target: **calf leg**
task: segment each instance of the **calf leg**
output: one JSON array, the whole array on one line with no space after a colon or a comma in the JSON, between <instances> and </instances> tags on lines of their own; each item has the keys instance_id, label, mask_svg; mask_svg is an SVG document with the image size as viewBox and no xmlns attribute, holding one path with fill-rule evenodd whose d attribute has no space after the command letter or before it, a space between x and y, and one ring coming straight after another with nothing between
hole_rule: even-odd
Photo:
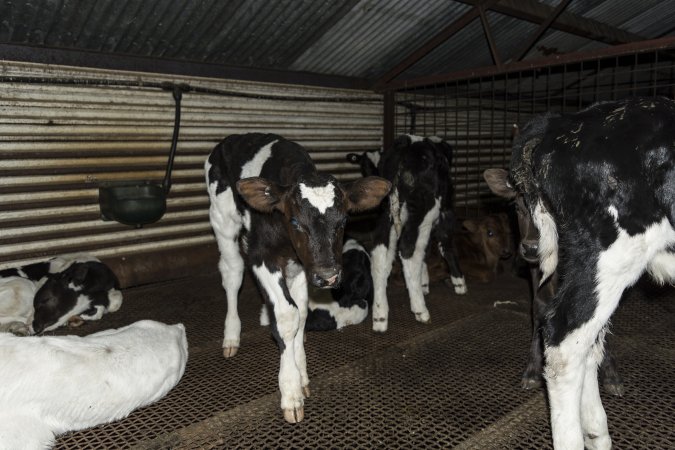
<instances>
[{"instance_id":1,"label":"calf leg","mask_svg":"<svg viewBox=\"0 0 675 450\"><path fill-rule=\"evenodd\" d=\"M439 214L440 201L436 200L434 207L428 211L419 224L412 219L405 223L401 234L400 243L400 256L405 280L410 300L411 311L415 314L416 320L425 323L430 322L430 315L425 303L422 287L422 275L424 267L424 260L432 228Z\"/></svg>"},{"instance_id":2,"label":"calf leg","mask_svg":"<svg viewBox=\"0 0 675 450\"><path fill-rule=\"evenodd\" d=\"M529 357L526 369L523 374L521 384L523 389L532 389L541 387L542 383L543 359L543 338L541 334L541 330L545 315L547 306L555 293L553 289L552 280L548 280L544 286L539 287L539 268L534 266L530 268L532 297L531 314L533 331Z\"/></svg>"},{"instance_id":3,"label":"calf leg","mask_svg":"<svg viewBox=\"0 0 675 450\"><path fill-rule=\"evenodd\" d=\"M286 283L283 279L281 269L276 267L269 267L264 263L259 266L253 266L252 270L265 294L272 306L274 314L275 334L280 351L279 387L281 394L281 406L286 420L291 423L296 423L302 421L304 417L304 397L302 389L302 376L298 366L296 355L296 340L300 331L300 313L292 298ZM302 333L300 335L300 346L302 346ZM300 359L304 359L304 349ZM296 288L300 288L300 283Z\"/></svg>"},{"instance_id":4,"label":"calf leg","mask_svg":"<svg viewBox=\"0 0 675 450\"><path fill-rule=\"evenodd\" d=\"M288 281L289 292L291 297L297 306L299 321L298 330L293 342L295 351L294 353L296 365L300 373L302 387L304 396L310 397L309 380L307 370L306 355L304 347L304 340L305 324L308 313L308 295L307 280L305 272L301 272Z\"/></svg>"},{"instance_id":5,"label":"calf leg","mask_svg":"<svg viewBox=\"0 0 675 450\"><path fill-rule=\"evenodd\" d=\"M585 447L590 450L611 449L611 440L609 436L607 425L607 418L600 397L598 383L598 366L603 357L604 332L601 332L597 342L592 347L587 357L585 368L586 368L583 384L581 400L581 421Z\"/></svg>"},{"instance_id":6,"label":"calf leg","mask_svg":"<svg viewBox=\"0 0 675 450\"><path fill-rule=\"evenodd\" d=\"M242 224L242 219L236 209L231 187L215 197L211 197L210 219L217 241L220 253L220 257L218 265L227 299L227 311L224 325L223 354L226 358L235 356L240 345L241 322L237 310L237 302L238 292L242 284L244 268L244 262L239 249L238 239Z\"/></svg>"},{"instance_id":7,"label":"calf leg","mask_svg":"<svg viewBox=\"0 0 675 450\"><path fill-rule=\"evenodd\" d=\"M371 273L373 281L374 298L373 303L373 330L377 332L383 332L387 330L388 326L388 314L389 310L386 292L387 284L395 255L397 242L397 234L394 226L391 223L387 228L389 232L385 242L377 243L371 252ZM380 229L381 223L378 227Z\"/></svg>"},{"instance_id":8,"label":"calf leg","mask_svg":"<svg viewBox=\"0 0 675 450\"><path fill-rule=\"evenodd\" d=\"M452 285L455 293L461 295L466 294L467 288L464 276L460 268L456 250L452 236L454 225L454 216L449 210L441 211L439 222L435 229L436 238L438 242L438 248L441 255L447 263L450 272Z\"/></svg>"},{"instance_id":9,"label":"calf leg","mask_svg":"<svg viewBox=\"0 0 675 450\"><path fill-rule=\"evenodd\" d=\"M422 279L422 291L424 295L428 295L430 291L429 288L429 283L430 283L428 267L425 261L422 264L421 281Z\"/></svg>"}]
</instances>

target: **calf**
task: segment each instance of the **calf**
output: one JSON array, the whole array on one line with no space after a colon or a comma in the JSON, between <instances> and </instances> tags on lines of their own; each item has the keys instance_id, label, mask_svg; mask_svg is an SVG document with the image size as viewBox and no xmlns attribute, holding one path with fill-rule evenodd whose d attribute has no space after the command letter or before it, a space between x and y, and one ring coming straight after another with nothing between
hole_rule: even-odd
<instances>
[{"instance_id":1,"label":"calf","mask_svg":"<svg viewBox=\"0 0 675 450\"><path fill-rule=\"evenodd\" d=\"M462 272L469 278L484 282L492 281L501 268L501 261L508 258L512 255L512 240L508 218L505 214L493 214L477 218L467 219L462 222L463 230L455 235L455 242Z\"/></svg>"},{"instance_id":2,"label":"calf","mask_svg":"<svg viewBox=\"0 0 675 450\"><path fill-rule=\"evenodd\" d=\"M557 269L542 283L539 268L538 245L539 235L531 216L525 205L523 195L509 189L504 189L508 182L508 172L502 169L489 169L484 172L484 176L491 190L498 195L506 194L506 198L514 201L518 218L520 238L519 251L520 255L529 266L531 286L531 315L533 332L528 363L522 377L522 389L531 389L541 387L544 355L543 350L542 327L545 321L545 316L555 296L559 282ZM614 395L622 396L624 389L622 380L616 369L616 363L609 350L605 349L604 356L599 368L600 375L605 391Z\"/></svg>"},{"instance_id":3,"label":"calf","mask_svg":"<svg viewBox=\"0 0 675 450\"><path fill-rule=\"evenodd\" d=\"M364 177L376 175L380 175L377 168L382 153L379 151L368 151L361 154L353 153L346 154L347 161L360 166L361 173Z\"/></svg>"},{"instance_id":4,"label":"calf","mask_svg":"<svg viewBox=\"0 0 675 450\"><path fill-rule=\"evenodd\" d=\"M359 324L367 317L369 305L372 305L373 297L373 285L370 270L370 258L365 249L355 239L348 239L343 247L343 280L340 286L331 290L332 302L317 302L309 299L309 312L306 322L305 329L309 331L323 331L340 329L345 326Z\"/></svg>"},{"instance_id":5,"label":"calf","mask_svg":"<svg viewBox=\"0 0 675 450\"><path fill-rule=\"evenodd\" d=\"M8 333L0 333L0 435L0 448L29 450L51 448L56 434L83 429L123 418L135 409L159 400L178 383L184 372L187 359L187 342L183 325L167 325L151 321L140 321L123 328L103 331L87 336L16 337Z\"/></svg>"},{"instance_id":6,"label":"calf","mask_svg":"<svg viewBox=\"0 0 675 450\"><path fill-rule=\"evenodd\" d=\"M383 153L378 166L381 176L391 181L394 186L388 202L384 202L380 209L374 233L374 245L371 255L371 270L374 288L373 319L373 329L382 333L388 329L388 303L386 295L386 288L392 265L398 247L411 305L411 309L418 321L426 323L431 319L424 300L423 284L428 281L428 271L424 261L430 237L434 234L441 254L449 266L454 289L457 294L466 294L466 284L459 266L452 239L455 218L451 209L452 187L449 181L449 174L452 150L448 144L437 138L423 138L416 136L404 135L396 139L392 148Z\"/></svg>"},{"instance_id":7,"label":"calf","mask_svg":"<svg viewBox=\"0 0 675 450\"><path fill-rule=\"evenodd\" d=\"M345 185L341 184L332 176L318 173L308 154L300 145L273 134L230 135L215 147L205 163L206 178L211 202L210 219L221 254L219 265L228 304L223 341L224 357L236 355L240 341L240 321L237 311L237 295L243 278L244 262L238 244L241 235L241 249L247 256L248 262L272 313L273 332L281 351L279 379L281 406L286 420L292 423L302 421L304 397L310 395L303 341L308 299L307 281L320 288L334 288L339 286L342 276L341 249L347 212L364 210L376 207L389 191L392 185L386 180L376 177L364 178Z\"/></svg>"},{"instance_id":8,"label":"calf","mask_svg":"<svg viewBox=\"0 0 675 450\"><path fill-rule=\"evenodd\" d=\"M13 310L22 312L11 328L23 334L40 333L58 328L73 318L88 320L99 320L104 313L117 311L121 307L122 299L117 278L109 268L94 257L89 255L57 256L46 261L0 271L0 281L10 278L21 278L34 284L33 296L28 297L28 284L23 281L21 294L15 289L16 294L11 300ZM17 287L19 282L15 280L12 285ZM4 303L6 309L10 301ZM9 310L3 310L9 316ZM6 289L5 294L10 295Z\"/></svg>"},{"instance_id":9,"label":"calf","mask_svg":"<svg viewBox=\"0 0 675 450\"><path fill-rule=\"evenodd\" d=\"M675 101L663 98L633 98L619 101L599 103L577 113L561 116L550 114L534 117L515 140L509 177L498 189L504 196L521 194L539 234L537 250L543 283L557 271L560 281L546 314L543 329L545 364L544 374L548 388L554 448L561 449L609 449L611 445L605 413L599 395L597 369L603 354L604 336L608 322L626 287L632 285L647 270L658 283L675 282Z\"/></svg>"}]
</instances>

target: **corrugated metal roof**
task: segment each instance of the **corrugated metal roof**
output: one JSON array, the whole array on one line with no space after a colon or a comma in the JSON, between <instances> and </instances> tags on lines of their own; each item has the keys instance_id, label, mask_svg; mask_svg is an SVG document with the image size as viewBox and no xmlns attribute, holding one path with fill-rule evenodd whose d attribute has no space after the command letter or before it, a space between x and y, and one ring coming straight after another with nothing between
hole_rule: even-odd
<instances>
[{"instance_id":1,"label":"corrugated metal roof","mask_svg":"<svg viewBox=\"0 0 675 450\"><path fill-rule=\"evenodd\" d=\"M234 66L302 71L344 76L376 79L390 70L444 28L458 19L472 7L470 0L227 0L34 0L28 1L0 0L0 43L45 48L83 50L117 54ZM573 0L564 11L592 19L647 38L653 38L675 33L675 0ZM433 51L402 75L408 78L490 65L492 61L479 18ZM487 15L502 62L506 61L517 52L538 25L489 10ZM564 32L549 30L527 57L542 56L542 51L569 52L601 47L606 45ZM544 0L540 2L554 8L561 0Z\"/></svg>"}]
</instances>

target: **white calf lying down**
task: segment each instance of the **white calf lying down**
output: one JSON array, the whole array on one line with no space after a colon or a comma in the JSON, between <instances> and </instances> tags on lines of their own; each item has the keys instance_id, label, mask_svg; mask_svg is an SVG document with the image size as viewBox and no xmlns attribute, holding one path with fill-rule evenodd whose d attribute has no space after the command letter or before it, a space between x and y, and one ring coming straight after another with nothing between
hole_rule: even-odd
<instances>
[{"instance_id":1,"label":"white calf lying down","mask_svg":"<svg viewBox=\"0 0 675 450\"><path fill-rule=\"evenodd\" d=\"M183 324L167 325L159 322L144 320L119 329L106 330L87 336L18 337L8 333L0 333L0 449L44 449L53 445L55 435L70 431L82 429L124 418L135 409L157 401L178 383L184 372L187 359L187 343Z\"/></svg>"},{"instance_id":2,"label":"white calf lying down","mask_svg":"<svg viewBox=\"0 0 675 450\"><path fill-rule=\"evenodd\" d=\"M122 302L122 296L116 276L107 266L91 255L81 255L58 256L45 261L0 271L0 331L10 331L20 334L30 334L52 330L65 324L73 317L85 320L99 320L104 313L118 310Z\"/></svg>"},{"instance_id":3,"label":"white calf lying down","mask_svg":"<svg viewBox=\"0 0 675 450\"><path fill-rule=\"evenodd\" d=\"M33 281L17 276L0 278L0 332L5 331L14 332L20 334L29 334L29 327L33 320L34 311L33 304L33 300L37 287Z\"/></svg>"}]
</instances>

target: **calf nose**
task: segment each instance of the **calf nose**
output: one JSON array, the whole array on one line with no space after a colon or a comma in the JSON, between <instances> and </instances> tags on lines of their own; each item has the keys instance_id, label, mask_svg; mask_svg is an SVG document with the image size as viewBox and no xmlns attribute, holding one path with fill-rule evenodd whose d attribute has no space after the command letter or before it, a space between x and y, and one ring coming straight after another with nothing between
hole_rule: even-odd
<instances>
[{"instance_id":1,"label":"calf nose","mask_svg":"<svg viewBox=\"0 0 675 450\"><path fill-rule=\"evenodd\" d=\"M520 245L520 254L526 261L530 263L534 263L538 262L538 241L529 241L523 240Z\"/></svg>"},{"instance_id":2,"label":"calf nose","mask_svg":"<svg viewBox=\"0 0 675 450\"><path fill-rule=\"evenodd\" d=\"M321 288L335 288L339 286L341 279L341 270L334 268L330 268L328 269L316 270L311 277L311 281L314 286Z\"/></svg>"}]
</instances>

